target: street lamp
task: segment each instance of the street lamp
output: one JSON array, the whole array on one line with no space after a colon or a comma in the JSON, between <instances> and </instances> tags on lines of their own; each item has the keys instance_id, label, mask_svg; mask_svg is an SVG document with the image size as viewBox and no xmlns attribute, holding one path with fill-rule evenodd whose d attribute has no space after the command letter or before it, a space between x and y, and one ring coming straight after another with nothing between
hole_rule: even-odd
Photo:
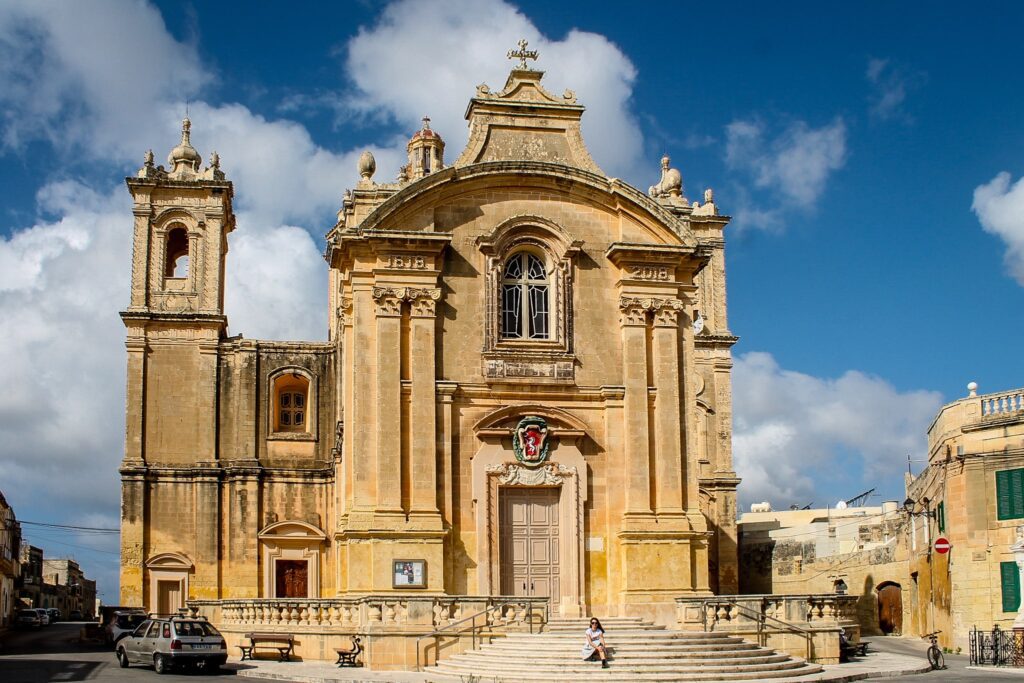
<instances>
[{"instance_id":1,"label":"street lamp","mask_svg":"<svg viewBox=\"0 0 1024 683\"><path fill-rule=\"evenodd\" d=\"M935 513L929 509L930 498L922 496L921 503L923 510L919 511L914 511L918 503L909 497L903 502L903 509L906 514L910 516L923 516L927 518L931 518L935 517Z\"/></svg>"}]
</instances>

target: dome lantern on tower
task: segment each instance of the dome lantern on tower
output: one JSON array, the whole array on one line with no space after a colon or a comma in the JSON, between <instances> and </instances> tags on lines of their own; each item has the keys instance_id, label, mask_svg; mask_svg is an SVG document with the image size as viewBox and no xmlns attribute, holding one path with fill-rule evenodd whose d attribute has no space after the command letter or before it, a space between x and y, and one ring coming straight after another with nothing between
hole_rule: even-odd
<instances>
[{"instance_id":1,"label":"dome lantern on tower","mask_svg":"<svg viewBox=\"0 0 1024 683\"><path fill-rule=\"evenodd\" d=\"M172 149L168 157L168 163L171 167L170 174L177 177L191 176L199 171L202 159L199 153L190 143L191 120L186 117L182 123L181 143Z\"/></svg>"},{"instance_id":2,"label":"dome lantern on tower","mask_svg":"<svg viewBox=\"0 0 1024 683\"><path fill-rule=\"evenodd\" d=\"M444 167L443 155L445 143L438 133L430 128L430 118L424 115L422 128L412 136L407 146L408 158L408 172L410 180L417 180Z\"/></svg>"}]
</instances>

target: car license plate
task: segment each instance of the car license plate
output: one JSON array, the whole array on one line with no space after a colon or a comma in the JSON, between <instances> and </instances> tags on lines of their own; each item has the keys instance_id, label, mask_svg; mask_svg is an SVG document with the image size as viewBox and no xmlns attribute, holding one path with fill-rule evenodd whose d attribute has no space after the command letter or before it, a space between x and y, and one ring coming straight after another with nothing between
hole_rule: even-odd
<instances>
[{"instance_id":1,"label":"car license plate","mask_svg":"<svg viewBox=\"0 0 1024 683\"><path fill-rule=\"evenodd\" d=\"M193 644L191 649L211 649L213 645L207 644Z\"/></svg>"}]
</instances>

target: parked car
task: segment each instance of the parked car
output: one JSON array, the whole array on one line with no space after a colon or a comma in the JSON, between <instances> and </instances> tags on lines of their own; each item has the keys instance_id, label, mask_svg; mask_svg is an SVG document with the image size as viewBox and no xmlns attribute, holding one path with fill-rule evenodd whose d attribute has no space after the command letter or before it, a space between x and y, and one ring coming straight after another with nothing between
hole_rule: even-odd
<instances>
[{"instance_id":1,"label":"parked car","mask_svg":"<svg viewBox=\"0 0 1024 683\"><path fill-rule=\"evenodd\" d=\"M41 625L46 626L50 625L51 623L49 612L46 608L35 608L35 610L40 617L41 621Z\"/></svg>"},{"instance_id":2,"label":"parked car","mask_svg":"<svg viewBox=\"0 0 1024 683\"><path fill-rule=\"evenodd\" d=\"M84 618L82 612L79 610L71 610L69 613L69 621L82 621Z\"/></svg>"},{"instance_id":3,"label":"parked car","mask_svg":"<svg viewBox=\"0 0 1024 683\"><path fill-rule=\"evenodd\" d=\"M36 628L42 626L42 621L38 612L34 609L23 609L18 611L15 621L15 625L20 628Z\"/></svg>"},{"instance_id":4,"label":"parked car","mask_svg":"<svg viewBox=\"0 0 1024 683\"><path fill-rule=\"evenodd\" d=\"M48 608L47 611L50 618L50 623L52 624L57 622L61 620L61 611L57 608Z\"/></svg>"},{"instance_id":5,"label":"parked car","mask_svg":"<svg viewBox=\"0 0 1024 683\"><path fill-rule=\"evenodd\" d=\"M122 638L135 631L146 619L147 615L144 611L138 610L131 610L129 611L121 611L115 612L106 627L105 633L108 644L116 645Z\"/></svg>"},{"instance_id":6,"label":"parked car","mask_svg":"<svg viewBox=\"0 0 1024 683\"><path fill-rule=\"evenodd\" d=\"M225 638L203 618L180 617L145 619L136 630L119 641L116 648L116 656L121 667L126 668L133 664L152 665L158 674L163 674L174 668L199 668L208 673L215 673L227 660L227 648Z\"/></svg>"}]
</instances>

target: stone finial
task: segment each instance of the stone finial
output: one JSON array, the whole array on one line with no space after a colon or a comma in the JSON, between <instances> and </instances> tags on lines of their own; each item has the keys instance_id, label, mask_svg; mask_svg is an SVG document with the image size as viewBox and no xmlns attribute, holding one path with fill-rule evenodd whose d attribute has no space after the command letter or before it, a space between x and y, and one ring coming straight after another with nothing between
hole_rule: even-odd
<instances>
[{"instance_id":1,"label":"stone finial","mask_svg":"<svg viewBox=\"0 0 1024 683\"><path fill-rule=\"evenodd\" d=\"M707 188L704 192L704 199L705 203L713 203L714 199L714 194L712 188Z\"/></svg>"},{"instance_id":2,"label":"stone finial","mask_svg":"<svg viewBox=\"0 0 1024 683\"><path fill-rule=\"evenodd\" d=\"M197 150L191 145L190 138L191 120L186 117L182 123L181 143L172 149L168 157L168 163L171 167L171 174L179 178L190 176L199 170L202 159Z\"/></svg>"},{"instance_id":3,"label":"stone finial","mask_svg":"<svg viewBox=\"0 0 1024 683\"><path fill-rule=\"evenodd\" d=\"M520 70L529 70L526 60L529 59L536 61L539 55L538 51L534 50L527 50L528 41L524 38L518 41L519 50L509 50L507 53L507 59L519 59L520 61L514 68Z\"/></svg>"},{"instance_id":4,"label":"stone finial","mask_svg":"<svg viewBox=\"0 0 1024 683\"><path fill-rule=\"evenodd\" d=\"M682 195L682 180L680 172L676 169L670 168L670 158L666 153L661 160L661 178L658 184L649 188L649 196L656 198L668 197L673 198L680 198Z\"/></svg>"},{"instance_id":5,"label":"stone finial","mask_svg":"<svg viewBox=\"0 0 1024 683\"><path fill-rule=\"evenodd\" d=\"M967 388L969 392L969 397L976 397L977 395L978 384L974 381L968 382Z\"/></svg>"},{"instance_id":6,"label":"stone finial","mask_svg":"<svg viewBox=\"0 0 1024 683\"><path fill-rule=\"evenodd\" d=\"M370 151L366 149L360 156L358 160L358 168L361 178L369 182L376 170L376 162L374 157Z\"/></svg>"},{"instance_id":7,"label":"stone finial","mask_svg":"<svg viewBox=\"0 0 1024 683\"><path fill-rule=\"evenodd\" d=\"M144 158L144 166L149 168L154 166L154 154L151 148L145 152Z\"/></svg>"},{"instance_id":8,"label":"stone finial","mask_svg":"<svg viewBox=\"0 0 1024 683\"><path fill-rule=\"evenodd\" d=\"M218 153L214 150L211 154L211 168L218 170L220 169L220 161Z\"/></svg>"},{"instance_id":9,"label":"stone finial","mask_svg":"<svg viewBox=\"0 0 1024 683\"><path fill-rule=\"evenodd\" d=\"M408 165L400 165L397 178L399 182L407 182L409 179L409 169Z\"/></svg>"}]
</instances>

